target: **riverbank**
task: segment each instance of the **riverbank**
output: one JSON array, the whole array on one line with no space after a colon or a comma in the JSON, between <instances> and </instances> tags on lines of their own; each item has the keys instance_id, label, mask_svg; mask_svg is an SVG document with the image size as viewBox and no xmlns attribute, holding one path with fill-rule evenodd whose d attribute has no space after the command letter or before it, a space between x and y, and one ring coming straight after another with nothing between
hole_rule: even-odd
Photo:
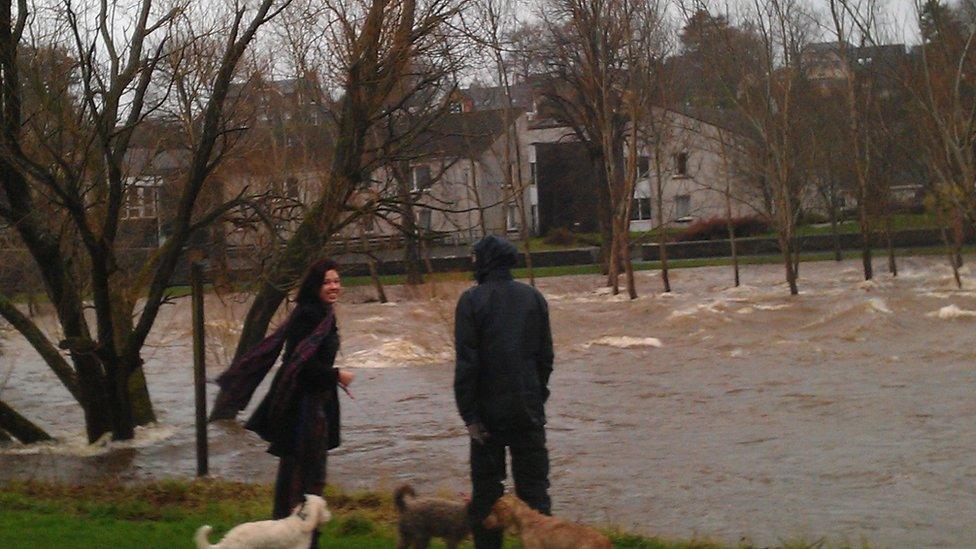
<instances>
[{"instance_id":1,"label":"riverbank","mask_svg":"<svg viewBox=\"0 0 976 549\"><path fill-rule=\"evenodd\" d=\"M197 480L125 484L68 485L28 482L0 484L0 546L9 549L38 549L69 546L74 549L138 546L142 549L184 547L190 546L193 534L202 523L215 527L210 541L215 542L231 527L242 522L266 519L271 500L270 486L212 480ZM342 493L330 487L326 495L334 519L325 527L319 547L367 548L392 547L396 544L396 514L390 496L368 492ZM609 528L604 530L612 537L615 547L650 549L719 549L723 546L703 541L667 541L631 535ZM510 539L505 547L518 547L517 543Z\"/></svg>"}]
</instances>

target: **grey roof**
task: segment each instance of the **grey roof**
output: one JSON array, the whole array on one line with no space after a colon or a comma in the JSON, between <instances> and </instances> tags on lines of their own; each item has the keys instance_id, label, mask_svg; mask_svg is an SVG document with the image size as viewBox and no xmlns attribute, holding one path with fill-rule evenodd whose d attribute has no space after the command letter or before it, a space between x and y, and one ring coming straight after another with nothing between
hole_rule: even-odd
<instances>
[{"instance_id":1,"label":"grey roof","mask_svg":"<svg viewBox=\"0 0 976 549\"><path fill-rule=\"evenodd\" d=\"M462 95L471 101L473 110L477 111L484 110L495 110L507 108L508 102L504 86L480 87L475 86L459 90ZM533 85L528 82L521 82L509 86L511 94L513 107L531 110L533 102Z\"/></svg>"}]
</instances>

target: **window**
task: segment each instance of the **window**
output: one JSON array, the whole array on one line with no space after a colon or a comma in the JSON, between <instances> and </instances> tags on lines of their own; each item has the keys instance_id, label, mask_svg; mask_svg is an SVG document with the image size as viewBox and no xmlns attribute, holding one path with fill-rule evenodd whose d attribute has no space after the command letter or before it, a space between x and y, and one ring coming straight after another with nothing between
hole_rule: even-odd
<instances>
[{"instance_id":1,"label":"window","mask_svg":"<svg viewBox=\"0 0 976 549\"><path fill-rule=\"evenodd\" d=\"M650 156L643 155L638 157L637 168L637 178L640 179L648 177L650 169Z\"/></svg>"},{"instance_id":2,"label":"window","mask_svg":"<svg viewBox=\"0 0 976 549\"><path fill-rule=\"evenodd\" d=\"M511 231L520 230L520 218L517 206L515 202L509 202L506 207L506 222L507 230Z\"/></svg>"},{"instance_id":3,"label":"window","mask_svg":"<svg viewBox=\"0 0 976 549\"><path fill-rule=\"evenodd\" d=\"M146 180L142 179L138 179L131 182L128 186L125 193L122 217L126 219L151 218L156 218L158 209L158 190L160 182L156 179Z\"/></svg>"},{"instance_id":4,"label":"window","mask_svg":"<svg viewBox=\"0 0 976 549\"><path fill-rule=\"evenodd\" d=\"M649 220L651 219L651 198L643 198L637 197L632 200L630 220L634 221Z\"/></svg>"},{"instance_id":5,"label":"window","mask_svg":"<svg viewBox=\"0 0 976 549\"><path fill-rule=\"evenodd\" d=\"M675 155L675 176L688 176L688 153L683 151Z\"/></svg>"},{"instance_id":6,"label":"window","mask_svg":"<svg viewBox=\"0 0 976 549\"><path fill-rule=\"evenodd\" d=\"M452 101L449 105L449 112L455 114L463 112L463 104L459 101Z\"/></svg>"},{"instance_id":7,"label":"window","mask_svg":"<svg viewBox=\"0 0 976 549\"><path fill-rule=\"evenodd\" d=\"M539 224L538 205L534 204L531 207L531 222L533 230L537 235L539 229Z\"/></svg>"},{"instance_id":8,"label":"window","mask_svg":"<svg viewBox=\"0 0 976 549\"><path fill-rule=\"evenodd\" d=\"M427 190L431 185L431 175L429 166L416 166L412 168L411 175L411 190L414 191Z\"/></svg>"},{"instance_id":9,"label":"window","mask_svg":"<svg viewBox=\"0 0 976 549\"><path fill-rule=\"evenodd\" d=\"M537 186L538 182L537 163L533 160L530 164L530 170L531 184Z\"/></svg>"},{"instance_id":10,"label":"window","mask_svg":"<svg viewBox=\"0 0 976 549\"><path fill-rule=\"evenodd\" d=\"M366 215L363 220L362 226L365 233L373 233L375 230L375 225L374 216L370 215Z\"/></svg>"},{"instance_id":11,"label":"window","mask_svg":"<svg viewBox=\"0 0 976 549\"><path fill-rule=\"evenodd\" d=\"M689 217L691 212L691 199L690 195L679 195L675 197L675 217L679 220Z\"/></svg>"},{"instance_id":12,"label":"window","mask_svg":"<svg viewBox=\"0 0 976 549\"><path fill-rule=\"evenodd\" d=\"M424 208L419 211L418 220L418 227L423 230L428 231L432 228L432 213L430 209Z\"/></svg>"}]
</instances>

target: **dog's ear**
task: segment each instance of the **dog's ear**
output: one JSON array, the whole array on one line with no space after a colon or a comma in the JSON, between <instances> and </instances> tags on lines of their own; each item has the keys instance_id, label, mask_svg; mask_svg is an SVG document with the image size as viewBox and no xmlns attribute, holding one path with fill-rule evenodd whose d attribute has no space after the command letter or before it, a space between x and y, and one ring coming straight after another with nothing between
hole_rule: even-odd
<instances>
[{"instance_id":1,"label":"dog's ear","mask_svg":"<svg viewBox=\"0 0 976 549\"><path fill-rule=\"evenodd\" d=\"M306 532L310 532L317 528L322 521L324 514L328 512L325 506L323 499L306 495L306 502L305 516L302 517L302 530Z\"/></svg>"}]
</instances>

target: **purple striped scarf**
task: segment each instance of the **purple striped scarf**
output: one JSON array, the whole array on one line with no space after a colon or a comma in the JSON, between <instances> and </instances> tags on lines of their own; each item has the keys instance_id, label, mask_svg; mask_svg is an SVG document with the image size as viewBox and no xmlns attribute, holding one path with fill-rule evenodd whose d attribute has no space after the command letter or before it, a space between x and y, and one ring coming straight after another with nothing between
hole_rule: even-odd
<instances>
[{"instance_id":1,"label":"purple striped scarf","mask_svg":"<svg viewBox=\"0 0 976 549\"><path fill-rule=\"evenodd\" d=\"M215 380L220 388L209 421L234 418L238 412L246 407L257 387L274 365L284 346L287 336L299 310L297 307L281 326L252 349L233 362L230 367ZM270 403L271 417L280 417L297 386L298 374L311 357L315 355L324 339L328 336L334 324L334 312L330 306L328 313L311 334L302 340L295 349L288 363L283 365L278 385Z\"/></svg>"}]
</instances>

